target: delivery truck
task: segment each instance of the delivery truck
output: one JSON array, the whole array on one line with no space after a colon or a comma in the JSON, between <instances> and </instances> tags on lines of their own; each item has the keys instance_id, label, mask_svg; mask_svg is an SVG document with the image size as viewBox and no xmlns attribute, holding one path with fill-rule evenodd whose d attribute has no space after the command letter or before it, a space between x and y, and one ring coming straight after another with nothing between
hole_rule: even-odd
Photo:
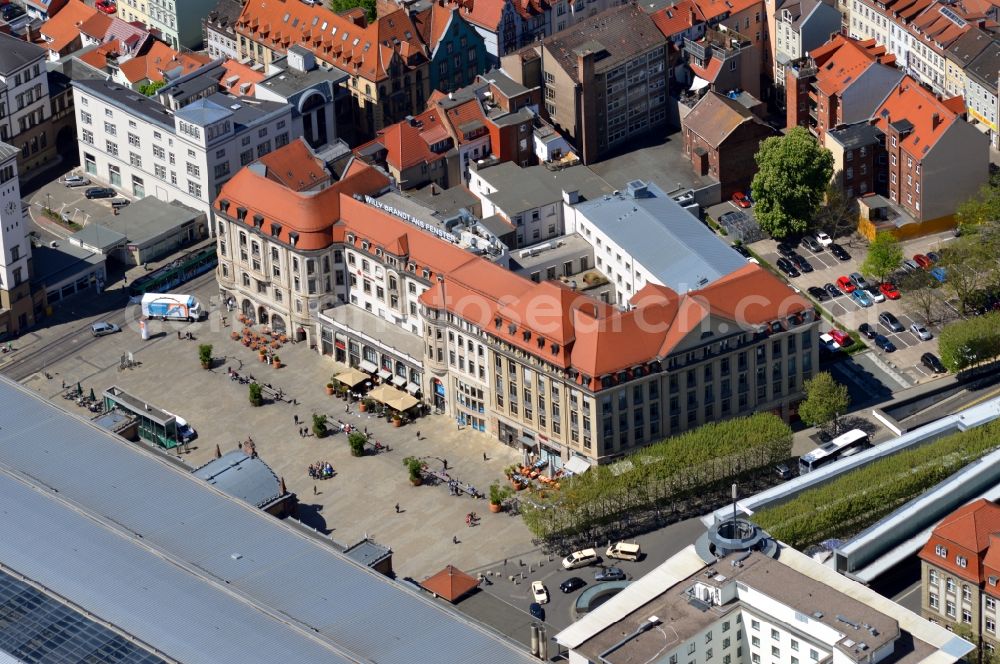
<instances>
[{"instance_id":1,"label":"delivery truck","mask_svg":"<svg viewBox=\"0 0 1000 664\"><path fill-rule=\"evenodd\" d=\"M202 317L202 310L200 304L194 297L189 295L175 294L145 293L142 298L141 303L142 312L145 317L152 319L197 321Z\"/></svg>"}]
</instances>

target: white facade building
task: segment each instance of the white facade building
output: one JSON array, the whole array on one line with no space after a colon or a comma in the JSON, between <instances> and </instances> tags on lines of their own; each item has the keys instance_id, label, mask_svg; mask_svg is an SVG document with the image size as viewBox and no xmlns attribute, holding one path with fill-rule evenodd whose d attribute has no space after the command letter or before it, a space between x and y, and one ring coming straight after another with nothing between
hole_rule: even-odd
<instances>
[{"instance_id":1,"label":"white facade building","mask_svg":"<svg viewBox=\"0 0 1000 664\"><path fill-rule=\"evenodd\" d=\"M10 292L29 279L28 261L31 255L31 250L23 217L16 160L17 151L12 145L0 144L0 290Z\"/></svg>"},{"instance_id":2,"label":"white facade building","mask_svg":"<svg viewBox=\"0 0 1000 664\"><path fill-rule=\"evenodd\" d=\"M21 151L20 161L22 174L26 171L25 164L33 155L46 148L47 138L42 126L50 114L49 88L46 67L47 52L44 48L9 35L0 34L0 81L3 85L0 91L0 140L12 144Z\"/></svg>"},{"instance_id":3,"label":"white facade building","mask_svg":"<svg viewBox=\"0 0 1000 664\"><path fill-rule=\"evenodd\" d=\"M290 142L291 109L288 105L216 93L205 99L199 99L176 111L171 111L159 103L110 81L100 80L73 81L80 161L90 176L136 198L151 195L168 202L175 200L207 213L221 186L241 168L274 149Z\"/></svg>"}]
</instances>

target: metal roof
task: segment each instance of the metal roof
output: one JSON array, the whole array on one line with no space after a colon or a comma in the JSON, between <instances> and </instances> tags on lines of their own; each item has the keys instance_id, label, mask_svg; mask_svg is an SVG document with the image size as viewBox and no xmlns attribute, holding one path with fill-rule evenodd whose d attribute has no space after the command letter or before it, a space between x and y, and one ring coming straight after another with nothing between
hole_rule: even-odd
<instances>
[{"instance_id":1,"label":"metal roof","mask_svg":"<svg viewBox=\"0 0 1000 664\"><path fill-rule=\"evenodd\" d=\"M281 497L280 480L266 463L258 457L250 457L241 450L232 450L219 458L213 460L193 471L193 475L205 481L219 489L256 507L263 507Z\"/></svg>"},{"instance_id":2,"label":"metal roof","mask_svg":"<svg viewBox=\"0 0 1000 664\"><path fill-rule=\"evenodd\" d=\"M0 519L4 524L4 537L0 538L0 564L135 638L169 658L189 664L297 662L377 662L385 664L450 661L485 664L534 661L520 647L472 621L344 557L325 539L226 495L149 450L127 442L4 378L0 380L0 497ZM57 535L61 546L51 545Z\"/></svg>"},{"instance_id":3,"label":"metal roof","mask_svg":"<svg viewBox=\"0 0 1000 664\"><path fill-rule=\"evenodd\" d=\"M662 284L680 293L700 288L745 266L747 262L711 230L654 184L638 182L630 183L646 191L634 198L628 190L576 205L578 214L587 219Z\"/></svg>"}]
</instances>

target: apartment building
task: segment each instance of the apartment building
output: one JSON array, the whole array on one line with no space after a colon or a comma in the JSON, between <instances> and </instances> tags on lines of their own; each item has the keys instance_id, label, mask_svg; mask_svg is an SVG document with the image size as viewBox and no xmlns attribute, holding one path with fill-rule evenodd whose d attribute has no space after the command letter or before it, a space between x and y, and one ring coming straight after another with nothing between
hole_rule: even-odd
<instances>
[{"instance_id":1,"label":"apartment building","mask_svg":"<svg viewBox=\"0 0 1000 664\"><path fill-rule=\"evenodd\" d=\"M728 519L714 523L708 533L617 594L614 603L601 605L553 637L574 664L591 664L628 661L711 664L830 662L850 664L959 662L974 649L974 645L939 625L931 624L909 610L770 537L749 521Z\"/></svg>"},{"instance_id":2,"label":"apartment building","mask_svg":"<svg viewBox=\"0 0 1000 664\"><path fill-rule=\"evenodd\" d=\"M223 184L241 168L290 140L292 114L290 105L218 93L201 98L175 110L108 80L83 79L73 81L80 160L89 176L137 198L150 195L167 202L177 200L195 209L207 212Z\"/></svg>"},{"instance_id":3,"label":"apartment building","mask_svg":"<svg viewBox=\"0 0 1000 664\"><path fill-rule=\"evenodd\" d=\"M81 24L97 14L98 10L85 4L82 0L68 0L60 11L44 22L39 29L41 40L39 44L44 46L48 51L48 59L53 62L70 53L79 50L83 45L79 28Z\"/></svg>"},{"instance_id":4,"label":"apartment building","mask_svg":"<svg viewBox=\"0 0 1000 664\"><path fill-rule=\"evenodd\" d=\"M463 16L457 7L433 3L428 7L416 12L412 16L415 27L419 30L423 43L427 45L430 59L429 67L430 91L450 92L471 84L477 76L487 70L487 54L484 39Z\"/></svg>"},{"instance_id":5,"label":"apartment building","mask_svg":"<svg viewBox=\"0 0 1000 664\"><path fill-rule=\"evenodd\" d=\"M951 217L960 204L973 196L987 182L989 170L988 136L965 122L964 105L961 97L941 100L907 75L873 114L874 121L885 137L884 149L888 155L887 171L889 199L900 206L909 216L919 222Z\"/></svg>"},{"instance_id":6,"label":"apartment building","mask_svg":"<svg viewBox=\"0 0 1000 664\"><path fill-rule=\"evenodd\" d=\"M34 325L35 321L35 307L33 302L31 286L32 268L31 245L28 239L27 214L22 209L17 164L20 151L12 145L0 142L0 331L9 338ZM44 296L44 290L39 294Z\"/></svg>"},{"instance_id":7,"label":"apartment building","mask_svg":"<svg viewBox=\"0 0 1000 664\"><path fill-rule=\"evenodd\" d=\"M749 38L735 31L708 28L698 40L685 39L683 50L686 60L686 64L692 75L691 85L687 86L687 77L678 77L678 81L683 83L683 87L699 92L706 88L721 94L727 94L734 91L744 91L758 99L761 93L762 49Z\"/></svg>"},{"instance_id":8,"label":"apartment building","mask_svg":"<svg viewBox=\"0 0 1000 664\"><path fill-rule=\"evenodd\" d=\"M934 623L942 624L953 630L960 628L968 629L975 638L981 638L986 651L992 655L1000 643L997 632L998 612L997 607L1000 602L1000 590L997 585L1000 578L1000 506L985 499L980 499L963 506L940 521L933 530L930 537L918 554L921 561L921 615Z\"/></svg>"},{"instance_id":9,"label":"apartment building","mask_svg":"<svg viewBox=\"0 0 1000 664\"><path fill-rule=\"evenodd\" d=\"M786 111L787 126L805 126L823 142L825 132L835 127L870 121L878 107L900 83L904 73L895 67L895 58L873 40L860 41L838 34L828 42L813 50L806 56L787 65L785 69Z\"/></svg>"},{"instance_id":10,"label":"apartment building","mask_svg":"<svg viewBox=\"0 0 1000 664\"><path fill-rule=\"evenodd\" d=\"M825 132L824 147L830 150L834 160L834 184L840 187L846 198L850 199L872 193L888 197L888 176L887 172L888 156L884 148L885 137L876 125L862 122Z\"/></svg>"},{"instance_id":11,"label":"apartment building","mask_svg":"<svg viewBox=\"0 0 1000 664\"><path fill-rule=\"evenodd\" d=\"M120 0L117 4L117 14L127 22L139 22L151 29L159 31L160 37L174 49L189 49L196 50L201 47L203 37L202 20L205 14L205 3L200 0Z\"/></svg>"},{"instance_id":12,"label":"apartment building","mask_svg":"<svg viewBox=\"0 0 1000 664\"><path fill-rule=\"evenodd\" d=\"M218 4L203 18L203 43L208 54L212 59L229 58L239 60L239 52L237 46L237 35L235 29L235 24L243 9L243 3L238 0L218 0Z\"/></svg>"},{"instance_id":13,"label":"apartment building","mask_svg":"<svg viewBox=\"0 0 1000 664\"><path fill-rule=\"evenodd\" d=\"M774 40L775 46L775 58L773 62L772 79L775 84L775 98L782 106L784 102L784 69L787 64L800 58L827 42L835 34L840 31L842 17L836 8L822 0L801 0L782 3L776 12Z\"/></svg>"},{"instance_id":14,"label":"apartment building","mask_svg":"<svg viewBox=\"0 0 1000 664\"><path fill-rule=\"evenodd\" d=\"M608 207L607 224L596 211L577 220L583 238L618 237L610 261L626 262L644 232L643 267L652 277L629 284L631 301L617 308L552 281L535 282L460 246L454 235L365 195L388 184L378 172L357 161L348 166L340 189L305 176L282 177L283 168L260 164L244 169L225 185L213 209L220 241L219 287L236 298L242 311L274 325L276 314L285 328L316 341L319 350L409 388L429 404L507 444L527 448L559 465L576 455L601 463L641 446L717 418L766 409L788 416L817 364L816 321L808 303L759 266L748 264L672 200L658 199L657 207L674 206L655 229L634 218L628 224L612 221L641 200L642 186L613 197L622 209ZM289 146L270 158L287 164L297 148ZM654 263L653 248L674 247ZM670 278L666 263L677 264Z\"/></svg>"},{"instance_id":15,"label":"apartment building","mask_svg":"<svg viewBox=\"0 0 1000 664\"><path fill-rule=\"evenodd\" d=\"M953 42L946 52L946 86L947 96L963 95L968 116L972 123L989 132L991 145L996 149L1000 144L1000 133L998 129L997 103L998 81L997 73L1000 69L1000 43L988 33L973 27Z\"/></svg>"},{"instance_id":16,"label":"apartment building","mask_svg":"<svg viewBox=\"0 0 1000 664\"><path fill-rule=\"evenodd\" d=\"M336 67L349 74L349 80L343 84L350 92L355 133L358 137L371 138L379 130L423 108L430 94L428 69L430 54L410 16L403 9L378 17L371 25L365 20L363 11L357 10L340 15L333 13L325 4L294 1L267 0L247 3L236 23L239 59L269 69L271 61L285 54L291 46L298 44L313 53L320 67Z\"/></svg>"},{"instance_id":17,"label":"apartment building","mask_svg":"<svg viewBox=\"0 0 1000 664\"><path fill-rule=\"evenodd\" d=\"M0 81L3 85L0 95L0 140L19 149L18 171L21 178L59 157L51 121L49 82L46 67L47 53L46 48L0 32Z\"/></svg>"},{"instance_id":18,"label":"apartment building","mask_svg":"<svg viewBox=\"0 0 1000 664\"><path fill-rule=\"evenodd\" d=\"M667 119L667 42L650 16L636 6L628 5L600 13L546 39L541 44L541 65L545 116L574 143L584 163L594 163L629 139L645 133L665 130Z\"/></svg>"}]
</instances>

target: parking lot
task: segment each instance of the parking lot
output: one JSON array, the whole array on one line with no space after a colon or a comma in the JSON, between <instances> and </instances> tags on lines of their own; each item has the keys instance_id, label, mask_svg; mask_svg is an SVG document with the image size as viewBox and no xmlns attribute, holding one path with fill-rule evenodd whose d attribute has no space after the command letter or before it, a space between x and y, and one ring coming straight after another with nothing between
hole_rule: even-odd
<instances>
[{"instance_id":1,"label":"parking lot","mask_svg":"<svg viewBox=\"0 0 1000 664\"><path fill-rule=\"evenodd\" d=\"M74 169L71 174L82 175L91 180L90 184L83 186L69 187L62 183L62 177L40 187L26 199L30 206L32 217L40 216L43 208L48 208L61 215L67 220L84 226L113 214L111 200L131 199L119 190L116 196L102 199L87 199L84 192L91 187L105 187L107 184L83 173L80 169ZM72 231L66 230L67 235Z\"/></svg>"},{"instance_id":2,"label":"parking lot","mask_svg":"<svg viewBox=\"0 0 1000 664\"><path fill-rule=\"evenodd\" d=\"M909 329L913 322L923 323L907 301L907 292L900 291L901 297L897 300L872 301L871 306L864 307L846 293L819 302L840 324L843 329L856 332L864 322L891 341L897 351L888 353L876 347L872 340L864 339L876 361L884 365L883 369L897 374L913 384L932 379L935 375L920 363L920 356L927 351L938 355L936 338L944 321L937 321L927 329L936 337L923 342ZM800 272L800 276L786 280L805 295L810 287L825 289L827 284L836 285L839 278L859 271L865 257L866 244L860 239L838 238L837 242L851 255L848 261L838 260L826 247L821 251L812 251L802 243L794 248L813 268L812 272ZM904 257L909 258L915 254L938 250L953 237L949 232L908 241L903 244ZM750 249L774 266L779 258L776 240L767 239L752 244ZM903 328L903 332L892 332L877 319L882 312L889 312L896 316ZM728 203L729 209L737 209L735 205ZM829 327L825 325L821 329L828 332Z\"/></svg>"}]
</instances>

